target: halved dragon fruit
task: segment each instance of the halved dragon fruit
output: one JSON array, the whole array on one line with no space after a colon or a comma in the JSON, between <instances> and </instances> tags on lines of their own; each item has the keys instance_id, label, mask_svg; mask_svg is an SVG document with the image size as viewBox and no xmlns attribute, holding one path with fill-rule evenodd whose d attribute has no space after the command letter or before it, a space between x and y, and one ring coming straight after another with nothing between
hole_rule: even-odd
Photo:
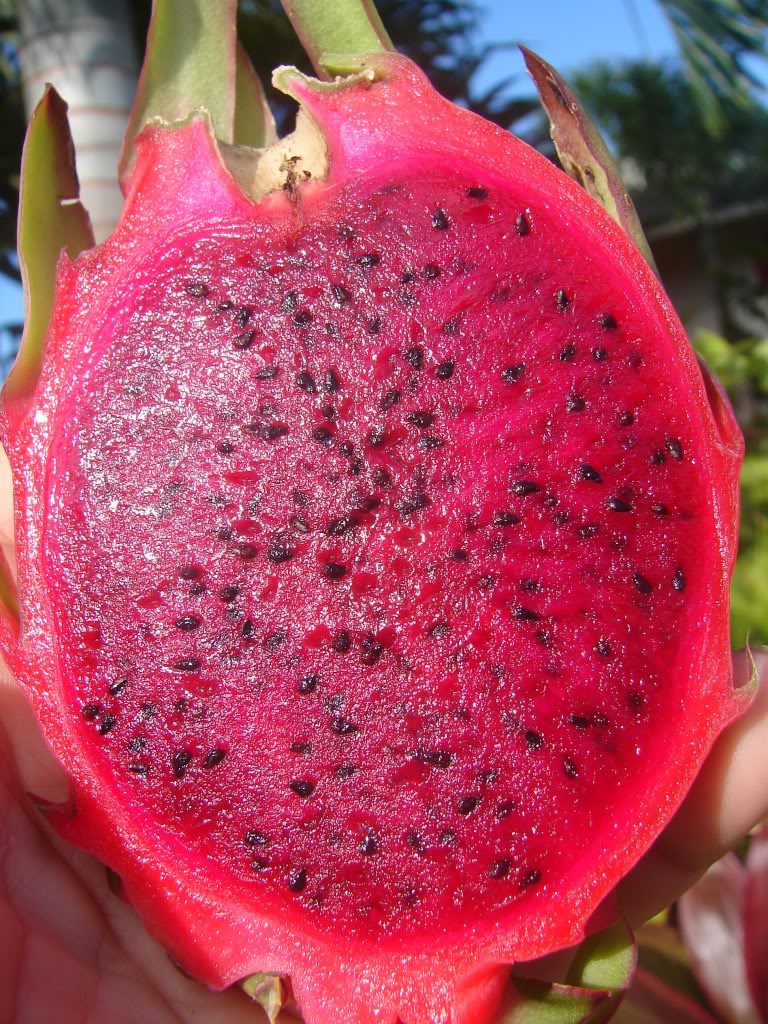
<instances>
[{"instance_id":1,"label":"halved dragon fruit","mask_svg":"<svg viewBox=\"0 0 768 1024\"><path fill-rule=\"evenodd\" d=\"M303 105L306 121L296 135L258 156L218 143L205 112L173 124L150 123L138 138L122 221L107 242L59 264L55 305L39 368L27 347L5 394L3 436L16 483L20 616L5 615L3 647L72 783L72 802L56 819L62 832L115 869L148 926L190 973L217 987L258 971L289 976L307 1024L479 1022L490 1019L499 994L498 967L579 942L593 913L671 817L720 728L736 714L728 657L727 590L735 547L740 436L723 397L702 375L670 303L633 242L583 190L519 140L439 98L415 65L389 52L358 57L354 75L325 85L283 68L275 82Z\"/></svg>"}]
</instances>

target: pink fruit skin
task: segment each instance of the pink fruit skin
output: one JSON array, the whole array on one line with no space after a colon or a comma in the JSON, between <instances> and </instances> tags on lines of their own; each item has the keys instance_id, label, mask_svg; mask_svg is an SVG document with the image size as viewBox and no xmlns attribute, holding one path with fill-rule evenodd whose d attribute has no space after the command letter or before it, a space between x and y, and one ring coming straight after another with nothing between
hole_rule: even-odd
<instances>
[{"instance_id":1,"label":"pink fruit skin","mask_svg":"<svg viewBox=\"0 0 768 1024\"><path fill-rule=\"evenodd\" d=\"M375 84L360 82L335 92L320 92L296 78L292 88L326 135L330 160L328 180L304 186L304 203L322 208L340 188L362 175L440 173L530 197L535 219L536 202L577 239L584 252L602 253L618 280L634 280L630 314L647 323L661 366L674 365L676 393L685 401L685 430L695 453L695 484L708 504L695 523L695 608L683 617L686 643L676 645L666 683L674 688L665 709L675 730L649 737L644 752L653 751L656 776L635 777L608 826L568 865L560 858L558 876L490 920L443 920L415 933L364 934L315 922L307 910L267 891L258 900L248 899L232 872L196 857L114 783L108 761L94 755L92 742L66 693L75 684L62 669L61 603L52 582L58 542L48 506L59 485L56 469L67 457L59 440L68 394L112 322L119 323L130 303L133 272L153 265L176 237L205 230L214 210L216 226L235 238L244 225L258 225L279 235L296 210L292 196L282 192L253 205L227 173L205 121L198 118L173 131L150 127L142 134L122 220L111 239L72 263L62 260L42 373L33 393L5 402L2 437L14 470L22 628L3 620L2 645L11 666L29 694L48 741L72 778L72 806L52 818L63 834L110 865L123 879L127 892L151 930L187 970L213 987L224 987L255 971L289 975L307 1024L438 1024L477 1024L492 1019L508 963L530 959L579 941L594 910L647 848L683 798L718 732L741 710L732 690L728 635L728 584L735 555L741 437L726 400L711 381L705 385L682 328L655 278L627 237L577 186L513 136L440 99L412 63L395 55L375 56L368 63L379 72ZM676 752L665 751L674 736Z\"/></svg>"}]
</instances>

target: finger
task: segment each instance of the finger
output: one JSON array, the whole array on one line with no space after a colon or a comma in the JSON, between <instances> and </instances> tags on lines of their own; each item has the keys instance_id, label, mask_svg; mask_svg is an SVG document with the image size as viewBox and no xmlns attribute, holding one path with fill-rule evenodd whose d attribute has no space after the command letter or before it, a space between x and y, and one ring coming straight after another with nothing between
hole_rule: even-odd
<instances>
[{"instance_id":1,"label":"finger","mask_svg":"<svg viewBox=\"0 0 768 1024\"><path fill-rule=\"evenodd\" d=\"M667 906L692 885L708 866L730 849L753 827L768 815L768 651L754 653L760 679L757 695L745 714L726 728L717 741L679 811L648 853L619 886L618 899L622 910L632 924L639 924ZM734 671L737 684L745 682L750 672L747 655L740 653L734 657Z\"/></svg>"}]
</instances>

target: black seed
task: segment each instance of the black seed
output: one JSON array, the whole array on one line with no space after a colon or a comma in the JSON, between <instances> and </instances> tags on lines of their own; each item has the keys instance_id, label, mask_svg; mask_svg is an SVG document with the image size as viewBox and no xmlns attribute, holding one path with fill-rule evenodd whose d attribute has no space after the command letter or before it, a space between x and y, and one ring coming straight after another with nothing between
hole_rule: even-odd
<instances>
[{"instance_id":1,"label":"black seed","mask_svg":"<svg viewBox=\"0 0 768 1024\"><path fill-rule=\"evenodd\" d=\"M331 289L334 298L338 305L342 305L350 301L352 297L351 292L345 287L339 284L332 284Z\"/></svg>"},{"instance_id":2,"label":"black seed","mask_svg":"<svg viewBox=\"0 0 768 1024\"><path fill-rule=\"evenodd\" d=\"M263 435L266 439L272 441L285 437L289 431L287 426L282 424L271 424L264 427Z\"/></svg>"},{"instance_id":3,"label":"black seed","mask_svg":"<svg viewBox=\"0 0 768 1024\"><path fill-rule=\"evenodd\" d=\"M198 567L191 565L185 565L179 571L180 577L185 580L193 580L198 578L200 574L200 571Z\"/></svg>"},{"instance_id":4,"label":"black seed","mask_svg":"<svg viewBox=\"0 0 768 1024\"><path fill-rule=\"evenodd\" d=\"M274 651L276 650L286 641L287 635L285 631L279 630L268 635L264 641L264 646L267 650Z\"/></svg>"},{"instance_id":5,"label":"black seed","mask_svg":"<svg viewBox=\"0 0 768 1024\"><path fill-rule=\"evenodd\" d=\"M458 799L456 804L456 808L459 814L466 816L473 812L479 805L481 801L480 796L466 796Z\"/></svg>"},{"instance_id":6,"label":"black seed","mask_svg":"<svg viewBox=\"0 0 768 1024\"><path fill-rule=\"evenodd\" d=\"M495 586L497 579L494 575L490 574L482 575L478 580L478 587L483 590L490 590Z\"/></svg>"},{"instance_id":7,"label":"black seed","mask_svg":"<svg viewBox=\"0 0 768 1024\"><path fill-rule=\"evenodd\" d=\"M128 765L128 770L136 775L144 776L148 774L149 770L149 765L141 762L133 762Z\"/></svg>"},{"instance_id":8,"label":"black seed","mask_svg":"<svg viewBox=\"0 0 768 1024\"><path fill-rule=\"evenodd\" d=\"M340 536L354 529L359 523L358 519L352 515L347 515L330 521L326 527L326 534L334 536Z\"/></svg>"},{"instance_id":9,"label":"black seed","mask_svg":"<svg viewBox=\"0 0 768 1024\"><path fill-rule=\"evenodd\" d=\"M489 867L488 872L489 877L493 879L503 879L508 875L512 865L510 859L502 859L494 863Z\"/></svg>"},{"instance_id":10,"label":"black seed","mask_svg":"<svg viewBox=\"0 0 768 1024\"><path fill-rule=\"evenodd\" d=\"M629 411L625 411L620 415L619 420L619 424L624 427L633 425L635 422L635 416L633 412Z\"/></svg>"},{"instance_id":11,"label":"black seed","mask_svg":"<svg viewBox=\"0 0 768 1024\"><path fill-rule=\"evenodd\" d=\"M563 312L568 306L570 302L570 298L564 290L560 289L555 293L555 300L558 311Z\"/></svg>"},{"instance_id":12,"label":"black seed","mask_svg":"<svg viewBox=\"0 0 768 1024\"><path fill-rule=\"evenodd\" d=\"M218 595L220 599L226 603L231 603L236 599L240 592L240 588L235 585L231 585L225 587L220 590Z\"/></svg>"},{"instance_id":13,"label":"black seed","mask_svg":"<svg viewBox=\"0 0 768 1024\"><path fill-rule=\"evenodd\" d=\"M422 450L437 450L442 448L445 444L444 440L431 435L426 435L421 437L417 443L418 448Z\"/></svg>"},{"instance_id":14,"label":"black seed","mask_svg":"<svg viewBox=\"0 0 768 1024\"><path fill-rule=\"evenodd\" d=\"M615 512L626 513L633 511L633 506L628 502L616 496L612 496L607 499L606 504L609 509Z\"/></svg>"},{"instance_id":15,"label":"black seed","mask_svg":"<svg viewBox=\"0 0 768 1024\"><path fill-rule=\"evenodd\" d=\"M240 306L236 311L234 319L240 327L244 327L250 318L252 311L248 306Z\"/></svg>"},{"instance_id":16,"label":"black seed","mask_svg":"<svg viewBox=\"0 0 768 1024\"><path fill-rule=\"evenodd\" d=\"M603 479L600 473L589 464L581 464L579 469L580 477L584 480L597 483L602 483Z\"/></svg>"},{"instance_id":17,"label":"black seed","mask_svg":"<svg viewBox=\"0 0 768 1024\"><path fill-rule=\"evenodd\" d=\"M455 365L453 359L446 359L437 366L435 374L439 380L446 380L451 378L453 374Z\"/></svg>"},{"instance_id":18,"label":"black seed","mask_svg":"<svg viewBox=\"0 0 768 1024\"><path fill-rule=\"evenodd\" d=\"M515 231L518 236L523 237L529 234L530 230L530 222L524 213L521 212L516 215L515 222Z\"/></svg>"},{"instance_id":19,"label":"black seed","mask_svg":"<svg viewBox=\"0 0 768 1024\"><path fill-rule=\"evenodd\" d=\"M270 561L275 564L280 564L288 561L292 559L294 554L293 550L281 544L275 543L268 547L267 556Z\"/></svg>"},{"instance_id":20,"label":"black seed","mask_svg":"<svg viewBox=\"0 0 768 1024\"><path fill-rule=\"evenodd\" d=\"M310 531L309 525L305 519L302 516L296 515L289 520L289 525L298 532L306 534Z\"/></svg>"},{"instance_id":21,"label":"black seed","mask_svg":"<svg viewBox=\"0 0 768 1024\"><path fill-rule=\"evenodd\" d=\"M432 224L434 228L441 230L445 230L449 227L450 223L447 213L444 209L439 208L432 214Z\"/></svg>"},{"instance_id":22,"label":"black seed","mask_svg":"<svg viewBox=\"0 0 768 1024\"><path fill-rule=\"evenodd\" d=\"M344 441L339 446L339 452L343 457L347 458L353 456L354 448L350 441Z\"/></svg>"},{"instance_id":23,"label":"black seed","mask_svg":"<svg viewBox=\"0 0 768 1024\"><path fill-rule=\"evenodd\" d=\"M672 586L675 591L682 592L686 587L686 580L682 569L678 567L673 577Z\"/></svg>"},{"instance_id":24,"label":"black seed","mask_svg":"<svg viewBox=\"0 0 768 1024\"><path fill-rule=\"evenodd\" d=\"M192 754L188 751L183 749L175 752L172 757L172 765L174 774L178 779L183 777L192 758Z\"/></svg>"},{"instance_id":25,"label":"black seed","mask_svg":"<svg viewBox=\"0 0 768 1024\"><path fill-rule=\"evenodd\" d=\"M419 370L423 367L424 357L424 350L419 346L413 346L405 351L405 359L412 367Z\"/></svg>"},{"instance_id":26,"label":"black seed","mask_svg":"<svg viewBox=\"0 0 768 1024\"><path fill-rule=\"evenodd\" d=\"M526 730L525 735L526 745L529 750L539 750L543 745L543 739L540 734L533 730Z\"/></svg>"},{"instance_id":27,"label":"black seed","mask_svg":"<svg viewBox=\"0 0 768 1024\"><path fill-rule=\"evenodd\" d=\"M306 888L307 880L307 871L303 868L300 868L291 870L288 880L288 887L291 892L296 893L300 893Z\"/></svg>"},{"instance_id":28,"label":"black seed","mask_svg":"<svg viewBox=\"0 0 768 1024\"><path fill-rule=\"evenodd\" d=\"M512 610L512 617L518 621L538 621L542 618L540 614L528 608L521 606L515 606Z\"/></svg>"},{"instance_id":29,"label":"black seed","mask_svg":"<svg viewBox=\"0 0 768 1024\"><path fill-rule=\"evenodd\" d=\"M628 703L634 710L638 710L644 705L644 698L638 691L632 690L628 692L627 699Z\"/></svg>"},{"instance_id":30,"label":"black seed","mask_svg":"<svg viewBox=\"0 0 768 1024\"><path fill-rule=\"evenodd\" d=\"M511 492L519 496L527 496L541 491L541 486L537 483L533 481L524 479L517 479L512 482L510 486Z\"/></svg>"},{"instance_id":31,"label":"black seed","mask_svg":"<svg viewBox=\"0 0 768 1024\"><path fill-rule=\"evenodd\" d=\"M543 647L551 647L551 635L546 629L538 629L535 633L535 638Z\"/></svg>"},{"instance_id":32,"label":"black seed","mask_svg":"<svg viewBox=\"0 0 768 1024\"><path fill-rule=\"evenodd\" d=\"M604 314L599 317L600 324L606 331L612 331L617 329L617 320L610 314Z\"/></svg>"},{"instance_id":33,"label":"black seed","mask_svg":"<svg viewBox=\"0 0 768 1024\"><path fill-rule=\"evenodd\" d=\"M275 378L279 372L279 368L275 366L268 366L261 369L255 374L256 380L270 380Z\"/></svg>"},{"instance_id":34,"label":"black seed","mask_svg":"<svg viewBox=\"0 0 768 1024\"><path fill-rule=\"evenodd\" d=\"M345 630L336 634L332 642L332 647L335 652L340 653L346 653L350 650L352 642L350 634Z\"/></svg>"},{"instance_id":35,"label":"black seed","mask_svg":"<svg viewBox=\"0 0 768 1024\"><path fill-rule=\"evenodd\" d=\"M420 853L424 851L424 842L421 836L417 832L411 831L406 834L406 842L415 852Z\"/></svg>"},{"instance_id":36,"label":"black seed","mask_svg":"<svg viewBox=\"0 0 768 1024\"><path fill-rule=\"evenodd\" d=\"M463 549L459 548L457 549L453 549L450 554L451 559L457 561L466 561L469 556L467 551Z\"/></svg>"},{"instance_id":37,"label":"black seed","mask_svg":"<svg viewBox=\"0 0 768 1024\"><path fill-rule=\"evenodd\" d=\"M338 735L352 735L358 731L358 727L350 721L339 716L337 716L331 720L330 725L333 732Z\"/></svg>"},{"instance_id":38,"label":"black seed","mask_svg":"<svg viewBox=\"0 0 768 1024\"><path fill-rule=\"evenodd\" d=\"M460 320L459 314L457 314L444 323L442 329L443 333L447 335L452 335L456 333Z\"/></svg>"},{"instance_id":39,"label":"black seed","mask_svg":"<svg viewBox=\"0 0 768 1024\"><path fill-rule=\"evenodd\" d=\"M323 567L322 572L325 577L331 580L339 580L345 577L348 571L348 567L342 564L333 562L328 562Z\"/></svg>"},{"instance_id":40,"label":"black seed","mask_svg":"<svg viewBox=\"0 0 768 1024\"><path fill-rule=\"evenodd\" d=\"M194 615L186 615L176 620L175 627L183 631L192 631L196 629L200 626L200 619Z\"/></svg>"},{"instance_id":41,"label":"black seed","mask_svg":"<svg viewBox=\"0 0 768 1024\"><path fill-rule=\"evenodd\" d=\"M255 631L255 627L252 619L245 619L241 628L241 634L244 638L249 639L253 638Z\"/></svg>"},{"instance_id":42,"label":"black seed","mask_svg":"<svg viewBox=\"0 0 768 1024\"><path fill-rule=\"evenodd\" d=\"M588 717L581 715L572 715L569 720L571 724L580 729L584 729L589 727L590 721Z\"/></svg>"},{"instance_id":43,"label":"black seed","mask_svg":"<svg viewBox=\"0 0 768 1024\"><path fill-rule=\"evenodd\" d=\"M380 403L380 409L385 410L392 408L400 401L402 394L399 390L391 390L386 392Z\"/></svg>"},{"instance_id":44,"label":"black seed","mask_svg":"<svg viewBox=\"0 0 768 1024\"><path fill-rule=\"evenodd\" d=\"M390 473L382 467L376 467L372 474L372 480L376 485L387 489L392 483L392 478Z\"/></svg>"},{"instance_id":45,"label":"black seed","mask_svg":"<svg viewBox=\"0 0 768 1024\"><path fill-rule=\"evenodd\" d=\"M295 310L298 304L298 296L296 291L290 290L284 297L281 304L282 310L288 312Z\"/></svg>"},{"instance_id":46,"label":"black seed","mask_svg":"<svg viewBox=\"0 0 768 1024\"><path fill-rule=\"evenodd\" d=\"M598 347L592 350L592 356L595 361L605 361L608 357L608 350L602 347Z\"/></svg>"},{"instance_id":47,"label":"black seed","mask_svg":"<svg viewBox=\"0 0 768 1024\"><path fill-rule=\"evenodd\" d=\"M403 305L410 306L414 306L417 302L417 297L412 293L404 290L399 293L398 297L400 301Z\"/></svg>"},{"instance_id":48,"label":"black seed","mask_svg":"<svg viewBox=\"0 0 768 1024\"><path fill-rule=\"evenodd\" d=\"M308 371L304 370L296 374L295 381L296 383L301 389L310 394L317 394L317 387L314 379Z\"/></svg>"},{"instance_id":49,"label":"black seed","mask_svg":"<svg viewBox=\"0 0 768 1024\"><path fill-rule=\"evenodd\" d=\"M504 368L501 372L501 379L506 383L514 383L521 377L525 370L525 363L520 363Z\"/></svg>"},{"instance_id":50,"label":"black seed","mask_svg":"<svg viewBox=\"0 0 768 1024\"><path fill-rule=\"evenodd\" d=\"M217 451L221 454L228 455L234 452L235 448L231 442L227 441L221 441L217 446Z\"/></svg>"},{"instance_id":51,"label":"black seed","mask_svg":"<svg viewBox=\"0 0 768 1024\"><path fill-rule=\"evenodd\" d=\"M578 528L577 532L579 536L585 539L593 538L599 531L599 526L594 524L586 524Z\"/></svg>"},{"instance_id":52,"label":"black seed","mask_svg":"<svg viewBox=\"0 0 768 1024\"><path fill-rule=\"evenodd\" d=\"M194 596L198 596L206 592L208 588L205 584L201 583L197 583L190 586L189 591L190 595Z\"/></svg>"},{"instance_id":53,"label":"black seed","mask_svg":"<svg viewBox=\"0 0 768 1024\"><path fill-rule=\"evenodd\" d=\"M563 767L566 775L570 778L576 778L578 775L578 769L577 767L570 757L566 756L563 760Z\"/></svg>"},{"instance_id":54,"label":"black seed","mask_svg":"<svg viewBox=\"0 0 768 1024\"><path fill-rule=\"evenodd\" d=\"M357 257L356 262L364 269L369 269L379 265L381 257L379 253L367 253Z\"/></svg>"},{"instance_id":55,"label":"black seed","mask_svg":"<svg viewBox=\"0 0 768 1024\"><path fill-rule=\"evenodd\" d=\"M665 444L668 451L675 461L681 461L683 457L683 450L681 442L675 438L667 438Z\"/></svg>"},{"instance_id":56,"label":"black seed","mask_svg":"<svg viewBox=\"0 0 768 1024\"><path fill-rule=\"evenodd\" d=\"M508 816L515 809L516 805L515 800L506 800L498 803L493 814L498 820L502 820Z\"/></svg>"},{"instance_id":57,"label":"black seed","mask_svg":"<svg viewBox=\"0 0 768 1024\"><path fill-rule=\"evenodd\" d=\"M337 373L333 368L329 368L325 373L324 382L325 391L329 393L334 393L339 391L340 387L340 379Z\"/></svg>"},{"instance_id":58,"label":"black seed","mask_svg":"<svg viewBox=\"0 0 768 1024\"><path fill-rule=\"evenodd\" d=\"M312 433L312 438L317 442L324 445L331 445L333 442L333 432L327 428L322 426L314 429Z\"/></svg>"},{"instance_id":59,"label":"black seed","mask_svg":"<svg viewBox=\"0 0 768 1024\"><path fill-rule=\"evenodd\" d=\"M362 841L360 845L360 850L364 855L369 856L375 855L379 849L378 841L373 833L368 833Z\"/></svg>"},{"instance_id":60,"label":"black seed","mask_svg":"<svg viewBox=\"0 0 768 1024\"><path fill-rule=\"evenodd\" d=\"M502 511L498 511L493 514L492 522L494 526L501 527L517 525L522 521L520 517L511 512Z\"/></svg>"},{"instance_id":61,"label":"black seed","mask_svg":"<svg viewBox=\"0 0 768 1024\"><path fill-rule=\"evenodd\" d=\"M667 506L662 503L655 503L652 507L653 513L657 515L664 516L668 515L668 510Z\"/></svg>"},{"instance_id":62,"label":"black seed","mask_svg":"<svg viewBox=\"0 0 768 1024\"><path fill-rule=\"evenodd\" d=\"M241 542L236 545L235 554L240 558L246 561L249 561L254 559L258 553L258 548L253 544L246 542Z\"/></svg>"},{"instance_id":63,"label":"black seed","mask_svg":"<svg viewBox=\"0 0 768 1024\"><path fill-rule=\"evenodd\" d=\"M359 770L356 766L349 764L343 764L336 767L334 774L339 779L345 779L350 777L355 774Z\"/></svg>"},{"instance_id":64,"label":"black seed","mask_svg":"<svg viewBox=\"0 0 768 1024\"><path fill-rule=\"evenodd\" d=\"M577 351L576 347L572 344L568 344L563 348L559 354L559 360L562 362L572 361L576 355Z\"/></svg>"},{"instance_id":65,"label":"black seed","mask_svg":"<svg viewBox=\"0 0 768 1024\"><path fill-rule=\"evenodd\" d=\"M532 578L523 578L520 582L520 587L524 592L529 593L538 592L541 588L540 582Z\"/></svg>"},{"instance_id":66,"label":"black seed","mask_svg":"<svg viewBox=\"0 0 768 1024\"><path fill-rule=\"evenodd\" d=\"M117 696L124 690L128 683L128 677L121 677L109 684L108 689L109 694L113 696Z\"/></svg>"},{"instance_id":67,"label":"black seed","mask_svg":"<svg viewBox=\"0 0 768 1024\"><path fill-rule=\"evenodd\" d=\"M306 780L292 780L289 784L290 789L299 797L304 798L311 796L315 789L315 784Z\"/></svg>"},{"instance_id":68,"label":"black seed","mask_svg":"<svg viewBox=\"0 0 768 1024\"><path fill-rule=\"evenodd\" d=\"M425 509L431 504L429 497L423 493L416 493L400 500L395 506L402 518L406 518L415 512Z\"/></svg>"},{"instance_id":69,"label":"black seed","mask_svg":"<svg viewBox=\"0 0 768 1024\"><path fill-rule=\"evenodd\" d=\"M351 239L355 237L355 231L351 226L342 224L337 227L337 234L342 238L346 240Z\"/></svg>"},{"instance_id":70,"label":"black seed","mask_svg":"<svg viewBox=\"0 0 768 1024\"><path fill-rule=\"evenodd\" d=\"M653 465L659 465L665 463L666 459L665 454L660 450L658 449L653 452L650 459L650 463Z\"/></svg>"},{"instance_id":71,"label":"black seed","mask_svg":"<svg viewBox=\"0 0 768 1024\"><path fill-rule=\"evenodd\" d=\"M208 296L209 290L206 284L201 281L190 281L185 284L185 290L190 296L204 298Z\"/></svg>"},{"instance_id":72,"label":"black seed","mask_svg":"<svg viewBox=\"0 0 768 1024\"><path fill-rule=\"evenodd\" d=\"M132 752L141 752L146 749L148 741L145 737L141 736L133 737L127 746Z\"/></svg>"},{"instance_id":73,"label":"black seed","mask_svg":"<svg viewBox=\"0 0 768 1024\"><path fill-rule=\"evenodd\" d=\"M571 393L566 399L566 411L571 412L578 412L583 411L586 405L585 400L580 396Z\"/></svg>"},{"instance_id":74,"label":"black seed","mask_svg":"<svg viewBox=\"0 0 768 1024\"><path fill-rule=\"evenodd\" d=\"M300 310L293 315L293 322L298 326L307 326L313 319L311 312L307 310Z\"/></svg>"},{"instance_id":75,"label":"black seed","mask_svg":"<svg viewBox=\"0 0 768 1024\"><path fill-rule=\"evenodd\" d=\"M452 764L453 758L452 753L445 751L419 748L409 754L411 757L428 766L443 769L447 769Z\"/></svg>"},{"instance_id":76,"label":"black seed","mask_svg":"<svg viewBox=\"0 0 768 1024\"><path fill-rule=\"evenodd\" d=\"M311 693L316 690L319 682L319 677L317 674L313 673L302 678L298 684L297 689L300 694L305 695Z\"/></svg>"},{"instance_id":77,"label":"black seed","mask_svg":"<svg viewBox=\"0 0 768 1024\"><path fill-rule=\"evenodd\" d=\"M376 640L375 637L369 634L363 640L361 646L361 663L365 665L370 666L377 664L381 657L384 651L383 645Z\"/></svg>"},{"instance_id":78,"label":"black seed","mask_svg":"<svg viewBox=\"0 0 768 1024\"><path fill-rule=\"evenodd\" d=\"M94 721L101 715L103 710L100 704L94 703L87 703L82 708L82 716L88 721Z\"/></svg>"},{"instance_id":79,"label":"black seed","mask_svg":"<svg viewBox=\"0 0 768 1024\"><path fill-rule=\"evenodd\" d=\"M173 663L173 669L179 671L191 672L199 670L201 666L200 660L191 656L190 658L179 659Z\"/></svg>"},{"instance_id":80,"label":"black seed","mask_svg":"<svg viewBox=\"0 0 768 1024\"><path fill-rule=\"evenodd\" d=\"M429 280L433 280L440 276L441 271L439 267L434 264L428 264L423 267L422 273L425 278Z\"/></svg>"},{"instance_id":81,"label":"black seed","mask_svg":"<svg viewBox=\"0 0 768 1024\"><path fill-rule=\"evenodd\" d=\"M337 410L333 405L325 404L322 409L323 416L328 420L332 421L336 419L337 415Z\"/></svg>"},{"instance_id":82,"label":"black seed","mask_svg":"<svg viewBox=\"0 0 768 1024\"><path fill-rule=\"evenodd\" d=\"M261 858L253 858L250 863L250 868L254 871L259 871L263 870L269 866L269 861L265 859Z\"/></svg>"},{"instance_id":83,"label":"black seed","mask_svg":"<svg viewBox=\"0 0 768 1024\"><path fill-rule=\"evenodd\" d=\"M223 312L228 311L232 309L234 304L231 300L223 300L216 304L215 308L217 312Z\"/></svg>"},{"instance_id":84,"label":"black seed","mask_svg":"<svg viewBox=\"0 0 768 1024\"><path fill-rule=\"evenodd\" d=\"M369 334L374 335L378 335L380 332L382 324L381 318L377 317L373 317L368 320L367 325L367 330Z\"/></svg>"},{"instance_id":85,"label":"black seed","mask_svg":"<svg viewBox=\"0 0 768 1024\"><path fill-rule=\"evenodd\" d=\"M245 833L244 841L247 846L267 845L268 841L268 837L264 834L256 830L250 830Z\"/></svg>"},{"instance_id":86,"label":"black seed","mask_svg":"<svg viewBox=\"0 0 768 1024\"><path fill-rule=\"evenodd\" d=\"M255 338L255 331L251 330L252 331L247 331L240 334L233 339L233 348L240 350L246 350L251 346Z\"/></svg>"},{"instance_id":87,"label":"black seed","mask_svg":"<svg viewBox=\"0 0 768 1024\"><path fill-rule=\"evenodd\" d=\"M648 595L653 591L653 584L645 577L638 572L633 572L632 576L632 580L635 587L641 594Z\"/></svg>"},{"instance_id":88,"label":"black seed","mask_svg":"<svg viewBox=\"0 0 768 1024\"><path fill-rule=\"evenodd\" d=\"M452 631L449 623L442 621L432 626L427 632L428 636L439 639L449 635Z\"/></svg>"},{"instance_id":89,"label":"black seed","mask_svg":"<svg viewBox=\"0 0 768 1024\"><path fill-rule=\"evenodd\" d=\"M207 770L216 766L226 757L226 751L221 748L212 748L206 755L203 762L203 768Z\"/></svg>"},{"instance_id":90,"label":"black seed","mask_svg":"<svg viewBox=\"0 0 768 1024\"><path fill-rule=\"evenodd\" d=\"M541 878L541 873L539 869L532 869L525 874L521 879L520 884L520 888L523 889L539 882Z\"/></svg>"},{"instance_id":91,"label":"black seed","mask_svg":"<svg viewBox=\"0 0 768 1024\"><path fill-rule=\"evenodd\" d=\"M417 411L411 413L406 417L407 421L415 425L420 428L425 428L431 426L433 423L435 418L433 413L426 411Z\"/></svg>"},{"instance_id":92,"label":"black seed","mask_svg":"<svg viewBox=\"0 0 768 1024\"><path fill-rule=\"evenodd\" d=\"M609 657L612 652L611 646L609 642L603 638L599 638L595 646L595 651L603 657Z\"/></svg>"}]
</instances>

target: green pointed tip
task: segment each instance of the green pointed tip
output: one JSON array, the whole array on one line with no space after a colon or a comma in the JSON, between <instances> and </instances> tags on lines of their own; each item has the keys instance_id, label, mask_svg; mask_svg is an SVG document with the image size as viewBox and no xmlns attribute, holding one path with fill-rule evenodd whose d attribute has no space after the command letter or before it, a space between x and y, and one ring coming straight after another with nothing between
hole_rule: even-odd
<instances>
[{"instance_id":1,"label":"green pointed tip","mask_svg":"<svg viewBox=\"0 0 768 1024\"><path fill-rule=\"evenodd\" d=\"M649 246L633 203L623 184L618 167L598 130L565 81L553 67L525 46L518 45L550 122L552 139L564 170L584 187L587 192L600 204L631 238L658 277L658 272Z\"/></svg>"},{"instance_id":2,"label":"green pointed tip","mask_svg":"<svg viewBox=\"0 0 768 1024\"><path fill-rule=\"evenodd\" d=\"M48 86L30 120L23 150L20 189L18 248L26 307L25 328L17 359L5 385L4 394L6 403L31 394L39 375L45 339L53 309L57 264L63 250L72 260L94 244L89 218L79 199L79 189L65 103L52 87Z\"/></svg>"},{"instance_id":3,"label":"green pointed tip","mask_svg":"<svg viewBox=\"0 0 768 1024\"><path fill-rule=\"evenodd\" d=\"M287 997L286 987L280 976L269 974L255 974L249 976L240 983L243 991L263 1009L269 1020L270 1024L276 1024L281 1010L285 1004Z\"/></svg>"}]
</instances>

